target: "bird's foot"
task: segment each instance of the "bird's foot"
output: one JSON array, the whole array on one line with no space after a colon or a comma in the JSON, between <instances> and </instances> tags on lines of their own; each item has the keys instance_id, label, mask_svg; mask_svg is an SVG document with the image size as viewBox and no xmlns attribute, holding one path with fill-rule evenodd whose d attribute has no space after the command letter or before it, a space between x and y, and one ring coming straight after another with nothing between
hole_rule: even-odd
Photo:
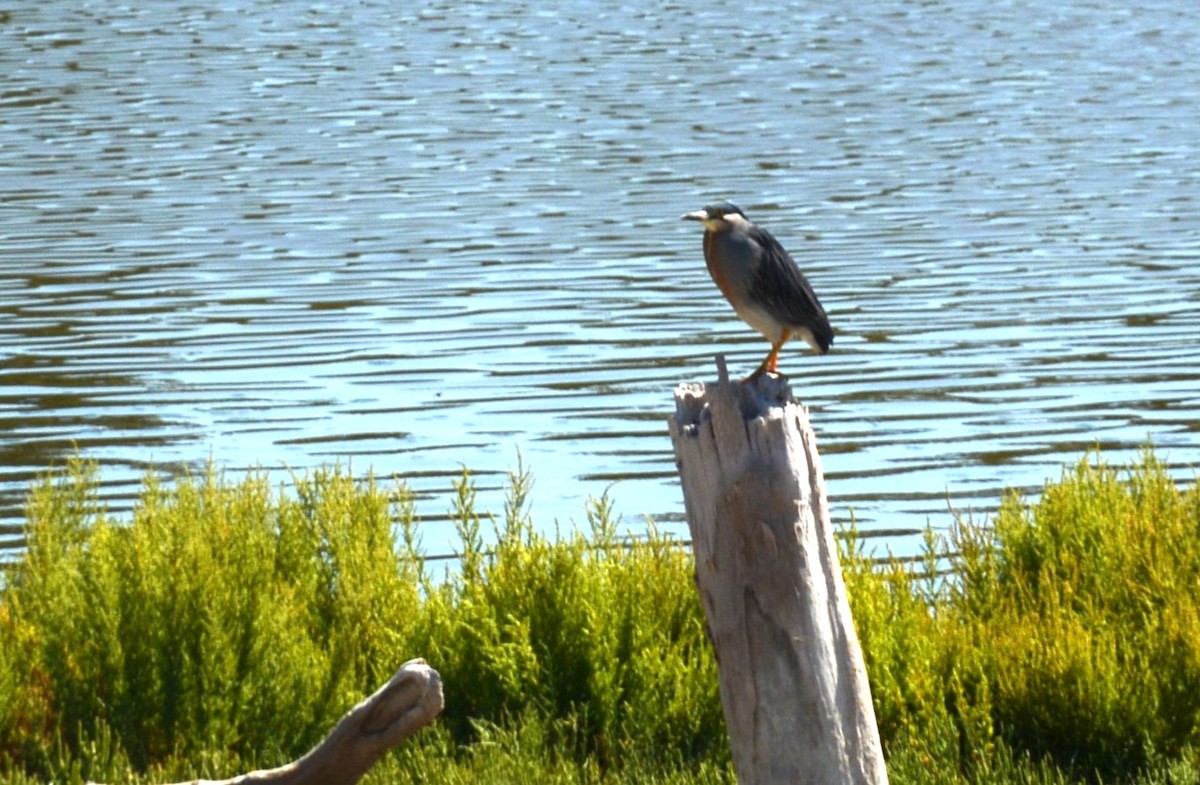
<instances>
[{"instance_id":1,"label":"bird's foot","mask_svg":"<svg viewBox=\"0 0 1200 785\"><path fill-rule=\"evenodd\" d=\"M786 376L774 369L769 369L764 365L758 367L753 373L743 379L741 383L744 384L752 383L764 375L776 378L780 378L786 380Z\"/></svg>"},{"instance_id":2,"label":"bird's foot","mask_svg":"<svg viewBox=\"0 0 1200 785\"><path fill-rule=\"evenodd\" d=\"M743 384L752 383L768 371L767 370L765 365L760 365L756 370L746 377L742 379L741 383Z\"/></svg>"}]
</instances>

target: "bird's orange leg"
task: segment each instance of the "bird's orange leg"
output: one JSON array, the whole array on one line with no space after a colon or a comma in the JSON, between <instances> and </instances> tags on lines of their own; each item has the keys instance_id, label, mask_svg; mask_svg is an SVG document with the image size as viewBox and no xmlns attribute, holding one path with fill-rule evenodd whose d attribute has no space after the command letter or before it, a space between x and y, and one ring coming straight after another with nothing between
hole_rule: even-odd
<instances>
[{"instance_id":1,"label":"bird's orange leg","mask_svg":"<svg viewBox=\"0 0 1200 785\"><path fill-rule=\"evenodd\" d=\"M790 332L784 330L778 342L772 342L772 348L768 355L756 370L745 381L750 381L765 373L769 373L773 374L777 373L777 363L778 355L784 344L791 336Z\"/></svg>"}]
</instances>

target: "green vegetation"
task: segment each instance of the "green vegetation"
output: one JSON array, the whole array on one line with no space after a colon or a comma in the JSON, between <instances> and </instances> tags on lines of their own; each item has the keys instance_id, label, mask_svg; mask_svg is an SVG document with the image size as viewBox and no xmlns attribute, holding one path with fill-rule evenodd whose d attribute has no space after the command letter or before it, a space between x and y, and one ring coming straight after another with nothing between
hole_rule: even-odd
<instances>
[{"instance_id":1,"label":"green vegetation","mask_svg":"<svg viewBox=\"0 0 1200 785\"><path fill-rule=\"evenodd\" d=\"M1200 783L1200 482L1178 489L1149 449L1124 475L1091 455L1046 488L1033 506L1013 492L1006 496L990 528L959 518L944 544L930 541L927 553L945 546L952 575L937 578L937 560L930 557L916 580L898 564L880 573L865 568L859 553L845 567L853 614L866 655L881 732L893 765L911 782L1102 782Z\"/></svg>"},{"instance_id":2,"label":"green vegetation","mask_svg":"<svg viewBox=\"0 0 1200 785\"><path fill-rule=\"evenodd\" d=\"M732 783L713 662L692 582L689 551L663 536L628 544L619 537L608 498L589 504L587 535L537 535L525 510L531 479L520 470L511 476L508 503L497 521L477 511L470 477L459 480L453 518L462 544L461 570L438 578L421 562L411 499L405 489L355 481L337 468L297 477L293 492L274 491L259 473L232 482L213 469L164 488L150 476L131 520L112 520L99 504L97 467L76 460L32 489L28 511L28 552L5 573L0 588L0 778L13 782L154 781L223 776L292 759L318 741L347 708L378 687L405 659L422 655L443 675L447 706L440 722L391 755L367 777L375 783ZM1200 482L1180 490L1148 450L1134 467L1117 472L1090 455L1032 503L1010 494L988 527L958 519L945 537L928 535L926 564L875 566L851 531L844 544L844 570L894 783L1200 783Z\"/></svg>"}]
</instances>

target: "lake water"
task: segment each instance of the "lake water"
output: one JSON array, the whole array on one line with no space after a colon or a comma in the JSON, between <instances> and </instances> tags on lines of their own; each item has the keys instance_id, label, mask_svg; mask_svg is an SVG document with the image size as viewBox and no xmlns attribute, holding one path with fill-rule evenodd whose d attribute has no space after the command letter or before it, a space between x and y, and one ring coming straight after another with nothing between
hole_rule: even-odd
<instances>
[{"instance_id":1,"label":"lake water","mask_svg":"<svg viewBox=\"0 0 1200 785\"><path fill-rule=\"evenodd\" d=\"M738 3L300 2L45 2L0 11L0 523L17 523L30 479L76 450L102 464L103 492L114 511L127 510L147 467L173 472L214 460L234 475L255 465L276 473L339 461L358 475L402 476L418 491L427 551L449 550L449 482L466 466L477 472L483 503L499 510L498 485L520 455L535 475L532 515L543 528L583 521L584 500L608 489L634 532L652 515L664 530L687 533L665 423L678 382L714 379L714 354L727 353L733 374L749 373L769 347L735 317L705 273L697 228L679 214L728 197L782 241L810 277L838 333L828 357L790 346L780 360L817 429L835 516L876 533L950 523L947 504L986 513L1006 486L1036 489L1095 444L1119 462L1150 439L1182 480L1200 459L1200 5L1189 2ZM912 553L919 539L893 532L884 545Z\"/></svg>"}]
</instances>

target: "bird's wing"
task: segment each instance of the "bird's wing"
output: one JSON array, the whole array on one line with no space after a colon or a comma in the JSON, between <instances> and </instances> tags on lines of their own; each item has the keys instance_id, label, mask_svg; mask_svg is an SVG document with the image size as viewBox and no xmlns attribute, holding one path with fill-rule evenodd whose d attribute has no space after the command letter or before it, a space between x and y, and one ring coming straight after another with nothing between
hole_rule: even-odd
<instances>
[{"instance_id":1,"label":"bird's wing","mask_svg":"<svg viewBox=\"0 0 1200 785\"><path fill-rule=\"evenodd\" d=\"M759 265L751 287L751 297L764 305L771 315L789 327L807 327L825 351L832 342L833 334L826 314L813 289L790 255L772 235L755 226L750 232L751 238L760 249Z\"/></svg>"}]
</instances>

